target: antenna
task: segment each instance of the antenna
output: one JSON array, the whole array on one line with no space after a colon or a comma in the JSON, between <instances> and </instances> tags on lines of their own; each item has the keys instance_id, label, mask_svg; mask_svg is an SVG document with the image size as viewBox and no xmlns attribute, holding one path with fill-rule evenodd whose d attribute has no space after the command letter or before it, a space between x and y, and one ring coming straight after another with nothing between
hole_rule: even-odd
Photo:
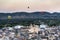
<instances>
[{"instance_id":1,"label":"antenna","mask_svg":"<svg viewBox=\"0 0 60 40\"><path fill-rule=\"evenodd\" d=\"M27 0L27 4L28 4L27 8L29 9L30 8L30 4L29 0Z\"/></svg>"},{"instance_id":2,"label":"antenna","mask_svg":"<svg viewBox=\"0 0 60 40\"><path fill-rule=\"evenodd\" d=\"M28 10L30 8L28 5Z\"/></svg>"}]
</instances>

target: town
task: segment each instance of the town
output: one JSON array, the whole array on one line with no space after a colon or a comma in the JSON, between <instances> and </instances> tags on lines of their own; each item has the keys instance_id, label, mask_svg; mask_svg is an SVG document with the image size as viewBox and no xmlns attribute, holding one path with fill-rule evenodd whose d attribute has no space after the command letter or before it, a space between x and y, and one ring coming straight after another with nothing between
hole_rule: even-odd
<instances>
[{"instance_id":1,"label":"town","mask_svg":"<svg viewBox=\"0 0 60 40\"><path fill-rule=\"evenodd\" d=\"M13 27L5 27L1 29L0 30L0 40L60 40L60 26L58 26L54 27L56 26L50 27L47 25L43 24L39 25L31 24L28 26L17 25Z\"/></svg>"}]
</instances>

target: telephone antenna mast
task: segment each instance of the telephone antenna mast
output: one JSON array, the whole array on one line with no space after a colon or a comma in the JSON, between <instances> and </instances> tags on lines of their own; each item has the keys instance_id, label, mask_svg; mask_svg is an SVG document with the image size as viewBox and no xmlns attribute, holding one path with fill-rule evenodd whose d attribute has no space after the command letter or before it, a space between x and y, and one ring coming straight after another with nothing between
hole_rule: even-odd
<instances>
[{"instance_id":1,"label":"telephone antenna mast","mask_svg":"<svg viewBox=\"0 0 60 40\"><path fill-rule=\"evenodd\" d=\"M27 0L28 5L27 8L30 9L30 4L29 0Z\"/></svg>"},{"instance_id":2,"label":"telephone antenna mast","mask_svg":"<svg viewBox=\"0 0 60 40\"><path fill-rule=\"evenodd\" d=\"M30 8L28 5L28 10Z\"/></svg>"}]
</instances>

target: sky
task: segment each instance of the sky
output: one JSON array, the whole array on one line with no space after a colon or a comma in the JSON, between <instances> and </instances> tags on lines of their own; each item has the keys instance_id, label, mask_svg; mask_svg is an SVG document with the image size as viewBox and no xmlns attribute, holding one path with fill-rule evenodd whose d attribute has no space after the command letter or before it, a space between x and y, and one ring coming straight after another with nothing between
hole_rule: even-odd
<instances>
[{"instance_id":1,"label":"sky","mask_svg":"<svg viewBox=\"0 0 60 40\"><path fill-rule=\"evenodd\" d=\"M0 12L18 12L19 11L20 12L25 11L30 12L39 11L43 11L56 12L60 12L60 0L0 0ZM30 8L28 8L29 5Z\"/></svg>"}]
</instances>

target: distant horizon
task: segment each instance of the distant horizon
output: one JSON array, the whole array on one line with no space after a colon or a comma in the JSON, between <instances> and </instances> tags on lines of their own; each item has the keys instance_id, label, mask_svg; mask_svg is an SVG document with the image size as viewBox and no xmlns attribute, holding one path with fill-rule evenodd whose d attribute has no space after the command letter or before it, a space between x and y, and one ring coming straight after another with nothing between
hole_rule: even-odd
<instances>
[{"instance_id":1,"label":"distant horizon","mask_svg":"<svg viewBox=\"0 0 60 40\"><path fill-rule=\"evenodd\" d=\"M0 11L0 13L9 13L20 12L29 12L27 13L36 12L48 12L52 13L56 12L60 13L60 11L54 11L54 10L52 11L44 10L45 11L41 10L43 11L36 10L34 11Z\"/></svg>"},{"instance_id":2,"label":"distant horizon","mask_svg":"<svg viewBox=\"0 0 60 40\"><path fill-rule=\"evenodd\" d=\"M39 12L45 12L54 13L56 12L44 11L14 11L12 12L0 12L1 13L11 13L22 12L30 13ZM60 11L59 11L55 13L60 13Z\"/></svg>"}]
</instances>

